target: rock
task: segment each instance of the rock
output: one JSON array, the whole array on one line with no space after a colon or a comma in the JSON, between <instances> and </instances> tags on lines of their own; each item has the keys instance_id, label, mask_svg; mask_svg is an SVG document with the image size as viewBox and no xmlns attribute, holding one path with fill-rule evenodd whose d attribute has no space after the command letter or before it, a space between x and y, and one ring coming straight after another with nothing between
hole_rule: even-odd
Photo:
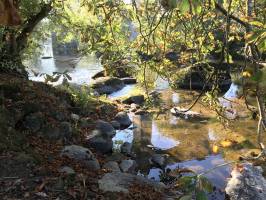
<instances>
[{"instance_id":1,"label":"rock","mask_svg":"<svg viewBox=\"0 0 266 200\"><path fill-rule=\"evenodd\" d=\"M95 159L95 158L91 160L86 162L86 167L94 171L100 170L100 168L101 170L100 165L97 159Z\"/></svg>"},{"instance_id":2,"label":"rock","mask_svg":"<svg viewBox=\"0 0 266 200\"><path fill-rule=\"evenodd\" d=\"M105 77L105 70L101 70L103 71L97 72L94 76L93 74L92 79L96 79L101 77Z\"/></svg>"},{"instance_id":3,"label":"rock","mask_svg":"<svg viewBox=\"0 0 266 200\"><path fill-rule=\"evenodd\" d=\"M198 119L203 120L208 118L199 113L194 111L186 111L186 109L185 108L175 107L171 109L171 113L176 116L186 119Z\"/></svg>"},{"instance_id":4,"label":"rock","mask_svg":"<svg viewBox=\"0 0 266 200\"><path fill-rule=\"evenodd\" d=\"M100 77L102 78L97 78L91 86L91 88L92 88L101 95L102 94L110 94L114 92L122 89L125 85L123 81L118 78L112 77Z\"/></svg>"},{"instance_id":5,"label":"rock","mask_svg":"<svg viewBox=\"0 0 266 200\"><path fill-rule=\"evenodd\" d=\"M160 167L161 168L163 168L166 164L166 160L165 155L158 154L154 154L150 160L152 164L153 164Z\"/></svg>"},{"instance_id":6,"label":"rock","mask_svg":"<svg viewBox=\"0 0 266 200\"><path fill-rule=\"evenodd\" d=\"M114 120L115 121L111 121L111 125L112 125L114 129L119 130L120 128L120 123Z\"/></svg>"},{"instance_id":7,"label":"rock","mask_svg":"<svg viewBox=\"0 0 266 200\"><path fill-rule=\"evenodd\" d=\"M42 124L43 122L43 118L41 114L42 113L34 113L32 114L31 114L25 117L25 119L23 123L24 127L29 130L33 132L36 132L41 129Z\"/></svg>"},{"instance_id":8,"label":"rock","mask_svg":"<svg viewBox=\"0 0 266 200\"><path fill-rule=\"evenodd\" d=\"M126 173L116 172L111 172L113 173L108 173L103 176L98 182L100 190L104 192L120 192L127 193L129 192L129 188L134 184L136 184L142 186L149 186L153 187L156 191L162 191L167 188L166 187L163 183L153 181L148 179L144 177Z\"/></svg>"},{"instance_id":9,"label":"rock","mask_svg":"<svg viewBox=\"0 0 266 200\"><path fill-rule=\"evenodd\" d=\"M113 126L109 123L102 120L98 120L96 123L96 130L98 130L101 136L105 137L106 138L111 138L115 136L116 132Z\"/></svg>"},{"instance_id":10,"label":"rock","mask_svg":"<svg viewBox=\"0 0 266 200\"><path fill-rule=\"evenodd\" d=\"M75 145L71 145L69 146L65 146L61 153L61 156L65 156L69 158L73 159L83 164L87 167L92 170L99 170L100 168L99 162L98 161L94 156L92 152L87 148L81 146Z\"/></svg>"},{"instance_id":11,"label":"rock","mask_svg":"<svg viewBox=\"0 0 266 200\"><path fill-rule=\"evenodd\" d=\"M80 118L79 115L72 113L71 115L71 119L76 122L79 121Z\"/></svg>"},{"instance_id":12,"label":"rock","mask_svg":"<svg viewBox=\"0 0 266 200\"><path fill-rule=\"evenodd\" d=\"M136 165L136 161L132 160L124 160L120 163L119 167L120 166L122 172L127 172L134 173L135 171Z\"/></svg>"},{"instance_id":13,"label":"rock","mask_svg":"<svg viewBox=\"0 0 266 200\"><path fill-rule=\"evenodd\" d=\"M145 100L144 95L134 95L136 96L131 96L122 101L122 103L126 104L130 104L134 103L139 105L143 104Z\"/></svg>"},{"instance_id":14,"label":"rock","mask_svg":"<svg viewBox=\"0 0 266 200\"><path fill-rule=\"evenodd\" d=\"M78 161L90 160L94 158L94 156L92 152L87 148L81 146L75 145L68 145L70 146L65 146L61 153L61 156L65 156Z\"/></svg>"},{"instance_id":15,"label":"rock","mask_svg":"<svg viewBox=\"0 0 266 200\"><path fill-rule=\"evenodd\" d=\"M72 168L67 166L65 166L61 167L58 171L61 173L63 173L67 175L74 175L75 173L75 172Z\"/></svg>"},{"instance_id":16,"label":"rock","mask_svg":"<svg viewBox=\"0 0 266 200\"><path fill-rule=\"evenodd\" d=\"M149 114L149 112L141 109L138 109L137 112L136 110L134 114L137 115L144 115Z\"/></svg>"},{"instance_id":17,"label":"rock","mask_svg":"<svg viewBox=\"0 0 266 200\"><path fill-rule=\"evenodd\" d=\"M85 118L81 118L80 120L80 124L79 124L81 128L90 128L94 126L95 126L95 122L94 122L90 119Z\"/></svg>"},{"instance_id":18,"label":"rock","mask_svg":"<svg viewBox=\"0 0 266 200\"><path fill-rule=\"evenodd\" d=\"M136 84L137 83L137 79L135 78L127 77L125 78L121 78L121 79L124 83L125 84Z\"/></svg>"},{"instance_id":19,"label":"rock","mask_svg":"<svg viewBox=\"0 0 266 200\"><path fill-rule=\"evenodd\" d=\"M103 154L112 152L113 146L113 142L111 138L105 138L101 136L96 136L88 140L87 145L88 143L88 146L93 148L98 152L104 153Z\"/></svg>"},{"instance_id":20,"label":"rock","mask_svg":"<svg viewBox=\"0 0 266 200\"><path fill-rule=\"evenodd\" d=\"M209 77L209 70L211 69L208 69L209 65L202 65L198 65L190 68L185 68L179 71L180 75L179 78L176 82L176 84L179 88L183 89L202 90L211 90L216 81L216 79L214 78L208 81ZM218 86L221 92L223 92L227 91L230 87L231 83L232 83L230 73L228 72L219 70L218 72L217 79ZM215 63L213 67L214 69L215 67Z\"/></svg>"},{"instance_id":21,"label":"rock","mask_svg":"<svg viewBox=\"0 0 266 200\"><path fill-rule=\"evenodd\" d=\"M117 113L117 114L114 119L116 121L120 124L120 128L122 129L127 128L132 124L132 122L129 117L127 113L125 112L121 112Z\"/></svg>"},{"instance_id":22,"label":"rock","mask_svg":"<svg viewBox=\"0 0 266 200\"><path fill-rule=\"evenodd\" d=\"M121 171L117 162L113 161L108 161L110 162L105 163L103 167L103 168L108 170L112 170L112 172L121 172Z\"/></svg>"},{"instance_id":23,"label":"rock","mask_svg":"<svg viewBox=\"0 0 266 200\"><path fill-rule=\"evenodd\" d=\"M179 61L178 60L180 57L178 53L173 51L169 52L168 51L165 55L165 58L173 62L175 61Z\"/></svg>"},{"instance_id":24,"label":"rock","mask_svg":"<svg viewBox=\"0 0 266 200\"><path fill-rule=\"evenodd\" d=\"M122 144L120 148L121 153L127 156L130 156L131 154L132 147L132 143L126 142Z\"/></svg>"},{"instance_id":25,"label":"rock","mask_svg":"<svg viewBox=\"0 0 266 200\"><path fill-rule=\"evenodd\" d=\"M262 174L262 170L261 167L256 167L251 164L251 163L244 163L242 168L237 167L233 170L231 174L232 178L229 181L227 185L225 190L227 195L229 195L230 199L233 200L249 200L253 199L260 200L265 200L266 198L266 181Z\"/></svg>"},{"instance_id":26,"label":"rock","mask_svg":"<svg viewBox=\"0 0 266 200\"><path fill-rule=\"evenodd\" d=\"M114 115L114 113L118 112L117 111L117 107L115 105L109 104L104 104L98 107L99 113L101 116L109 116L107 117Z\"/></svg>"},{"instance_id":27,"label":"rock","mask_svg":"<svg viewBox=\"0 0 266 200\"><path fill-rule=\"evenodd\" d=\"M140 107L140 105L133 103L130 105L131 110L132 109L139 109Z\"/></svg>"},{"instance_id":28,"label":"rock","mask_svg":"<svg viewBox=\"0 0 266 200\"><path fill-rule=\"evenodd\" d=\"M72 134L72 128L71 123L67 122L61 122L59 128L60 131L62 136L64 136L66 138L70 138Z\"/></svg>"},{"instance_id":29,"label":"rock","mask_svg":"<svg viewBox=\"0 0 266 200\"><path fill-rule=\"evenodd\" d=\"M123 78L130 77L130 75L128 71L130 71L130 67L128 66L122 66L120 67L116 67L115 72L114 70L113 76L120 78Z\"/></svg>"}]
</instances>

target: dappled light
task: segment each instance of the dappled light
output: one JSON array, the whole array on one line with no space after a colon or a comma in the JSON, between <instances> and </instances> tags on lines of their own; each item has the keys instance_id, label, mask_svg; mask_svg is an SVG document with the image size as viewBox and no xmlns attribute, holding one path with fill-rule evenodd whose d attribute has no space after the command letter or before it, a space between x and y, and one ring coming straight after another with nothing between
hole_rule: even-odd
<instances>
[{"instance_id":1,"label":"dappled light","mask_svg":"<svg viewBox=\"0 0 266 200\"><path fill-rule=\"evenodd\" d=\"M265 135L266 127L266 11L265 0L59 0L0 0L0 199L7 200L23 199L28 200L44 199L67 200L106 200L173 200L266 200L266 139Z\"/></svg>"}]
</instances>

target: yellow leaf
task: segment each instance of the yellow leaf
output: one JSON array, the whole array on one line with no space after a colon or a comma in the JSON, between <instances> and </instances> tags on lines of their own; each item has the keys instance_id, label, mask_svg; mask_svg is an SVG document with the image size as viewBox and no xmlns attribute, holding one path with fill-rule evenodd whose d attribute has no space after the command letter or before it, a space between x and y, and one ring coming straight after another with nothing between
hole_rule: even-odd
<instances>
[{"instance_id":1,"label":"yellow leaf","mask_svg":"<svg viewBox=\"0 0 266 200\"><path fill-rule=\"evenodd\" d=\"M216 145L214 145L212 149L213 153L217 154L219 150L219 147Z\"/></svg>"},{"instance_id":2,"label":"yellow leaf","mask_svg":"<svg viewBox=\"0 0 266 200\"><path fill-rule=\"evenodd\" d=\"M242 73L243 77L251 77L251 73L247 71L245 71Z\"/></svg>"},{"instance_id":3,"label":"yellow leaf","mask_svg":"<svg viewBox=\"0 0 266 200\"><path fill-rule=\"evenodd\" d=\"M223 140L225 141L221 141L220 143L222 147L230 147L232 144L233 143L229 140Z\"/></svg>"}]
</instances>

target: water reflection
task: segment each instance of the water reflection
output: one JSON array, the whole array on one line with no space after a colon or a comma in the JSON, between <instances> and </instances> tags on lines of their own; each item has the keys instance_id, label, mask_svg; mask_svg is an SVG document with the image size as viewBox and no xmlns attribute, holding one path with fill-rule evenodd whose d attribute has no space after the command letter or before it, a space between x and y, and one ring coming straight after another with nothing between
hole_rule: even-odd
<instances>
[{"instance_id":1,"label":"water reflection","mask_svg":"<svg viewBox=\"0 0 266 200\"><path fill-rule=\"evenodd\" d=\"M70 82L78 84L88 84L92 81L91 77L95 74L103 69L99 60L95 56L91 55L82 58L78 57L62 56L53 57L52 42L53 40L49 39L44 43L44 47L41 54L37 59L29 60L24 61L25 65L28 66L29 77L31 80L44 82L44 76L35 76L32 70L37 73L45 73L49 75L53 75L53 72L58 72L62 73L67 70L72 79ZM58 82L53 85L59 85L62 81L62 77ZM48 59L43 59L45 57Z\"/></svg>"},{"instance_id":2,"label":"water reflection","mask_svg":"<svg viewBox=\"0 0 266 200\"><path fill-rule=\"evenodd\" d=\"M153 120L152 125L151 143L155 148L157 148L163 150L167 150L172 148L180 144L180 141L174 139L166 136L165 137L164 133L160 132L160 131L157 126L157 125Z\"/></svg>"}]
</instances>

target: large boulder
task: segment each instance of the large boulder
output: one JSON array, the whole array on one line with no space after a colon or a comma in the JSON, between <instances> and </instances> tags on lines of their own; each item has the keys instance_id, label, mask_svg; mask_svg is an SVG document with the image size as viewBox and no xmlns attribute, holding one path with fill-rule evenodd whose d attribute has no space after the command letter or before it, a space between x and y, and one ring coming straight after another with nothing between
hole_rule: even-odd
<instances>
[{"instance_id":1,"label":"large boulder","mask_svg":"<svg viewBox=\"0 0 266 200\"><path fill-rule=\"evenodd\" d=\"M261 167L256 167L249 163L246 163L242 165L237 167L232 171L231 176L232 176L227 185L225 190L227 195L229 195L230 199L233 200L265 200L266 198L266 181L262 174L262 170Z\"/></svg>"},{"instance_id":2,"label":"large boulder","mask_svg":"<svg viewBox=\"0 0 266 200\"><path fill-rule=\"evenodd\" d=\"M113 143L112 138L115 136L116 132L112 125L110 123L100 120L99 119L96 123L96 126L94 131L93 132L93 137L90 138L89 137L87 142L88 146L93 148L97 151L103 153L107 153L111 152L113 147Z\"/></svg>"},{"instance_id":3,"label":"large boulder","mask_svg":"<svg viewBox=\"0 0 266 200\"><path fill-rule=\"evenodd\" d=\"M196 112L192 110L187 111L187 110L188 109L179 107L175 107L170 110L173 115L184 119L193 119L197 120L195 119L202 120L206 119L208 118L200 113Z\"/></svg>"},{"instance_id":4,"label":"large boulder","mask_svg":"<svg viewBox=\"0 0 266 200\"><path fill-rule=\"evenodd\" d=\"M199 64L192 67L188 67L183 69L180 69L179 73L179 77L177 81L176 82L176 86L182 89L203 90L203 89L207 91L212 89L213 85L217 83L219 88L221 92L223 92L227 91L230 87L232 83L231 77L229 72L228 71L220 70L217 69L217 76L213 76L213 77L209 79L210 74L213 69L211 68L217 68L220 66L214 63L213 62L213 66L209 65Z\"/></svg>"},{"instance_id":5,"label":"large boulder","mask_svg":"<svg viewBox=\"0 0 266 200\"><path fill-rule=\"evenodd\" d=\"M125 84L136 84L137 83L137 79L136 78L128 77L124 77L126 78L121 78L121 79L124 83Z\"/></svg>"},{"instance_id":6,"label":"large boulder","mask_svg":"<svg viewBox=\"0 0 266 200\"><path fill-rule=\"evenodd\" d=\"M97 72L94 76L93 74L92 79L94 79L94 80L101 77L105 77L105 70L101 70L103 71Z\"/></svg>"},{"instance_id":7,"label":"large boulder","mask_svg":"<svg viewBox=\"0 0 266 200\"><path fill-rule=\"evenodd\" d=\"M163 183L157 182L153 180L150 180L144 177L131 174L127 173L115 172L111 172L113 173L108 173L103 176L98 182L100 190L104 192L117 192L128 193L131 186L135 184L142 186L148 186L152 187L157 191L165 191L163 190L167 188L166 187Z\"/></svg>"},{"instance_id":8,"label":"large boulder","mask_svg":"<svg viewBox=\"0 0 266 200\"><path fill-rule=\"evenodd\" d=\"M111 138L115 136L116 132L113 126L111 126L113 125L109 123L102 120L98 120L96 123L96 127L95 128L98 132L99 130L99 134L104 137L107 138Z\"/></svg>"},{"instance_id":9,"label":"large boulder","mask_svg":"<svg viewBox=\"0 0 266 200\"><path fill-rule=\"evenodd\" d=\"M122 89L125 85L123 81L118 78L112 77L102 77L98 78L92 83L91 88L92 88L101 95L102 94L110 94L117 91Z\"/></svg>"},{"instance_id":10,"label":"large boulder","mask_svg":"<svg viewBox=\"0 0 266 200\"><path fill-rule=\"evenodd\" d=\"M111 138L106 138L100 135L98 135L92 138L87 141L88 146L94 149L98 152L103 153L103 154L112 152L113 146L113 142Z\"/></svg>"},{"instance_id":11,"label":"large boulder","mask_svg":"<svg viewBox=\"0 0 266 200\"><path fill-rule=\"evenodd\" d=\"M75 145L71 145L69 146L65 146L61 153L61 156L64 156L72 159L83 164L92 170L99 170L100 168L99 162L98 161L94 156L92 152L87 148L81 146Z\"/></svg>"},{"instance_id":12,"label":"large boulder","mask_svg":"<svg viewBox=\"0 0 266 200\"><path fill-rule=\"evenodd\" d=\"M144 95L133 95L135 96L131 96L123 100L122 103L127 104L133 104L131 103L137 104L139 105L144 103L145 100Z\"/></svg>"},{"instance_id":13,"label":"large boulder","mask_svg":"<svg viewBox=\"0 0 266 200\"><path fill-rule=\"evenodd\" d=\"M137 165L136 162L136 161L130 159L128 160L124 160L120 163L120 167L123 173L124 172L134 173Z\"/></svg>"},{"instance_id":14,"label":"large boulder","mask_svg":"<svg viewBox=\"0 0 266 200\"><path fill-rule=\"evenodd\" d=\"M116 115L114 120L118 122L120 124L120 128L123 129L128 128L132 123L132 122L129 117L127 113L125 112L118 112L120 113L116 113L118 114Z\"/></svg>"}]
</instances>

